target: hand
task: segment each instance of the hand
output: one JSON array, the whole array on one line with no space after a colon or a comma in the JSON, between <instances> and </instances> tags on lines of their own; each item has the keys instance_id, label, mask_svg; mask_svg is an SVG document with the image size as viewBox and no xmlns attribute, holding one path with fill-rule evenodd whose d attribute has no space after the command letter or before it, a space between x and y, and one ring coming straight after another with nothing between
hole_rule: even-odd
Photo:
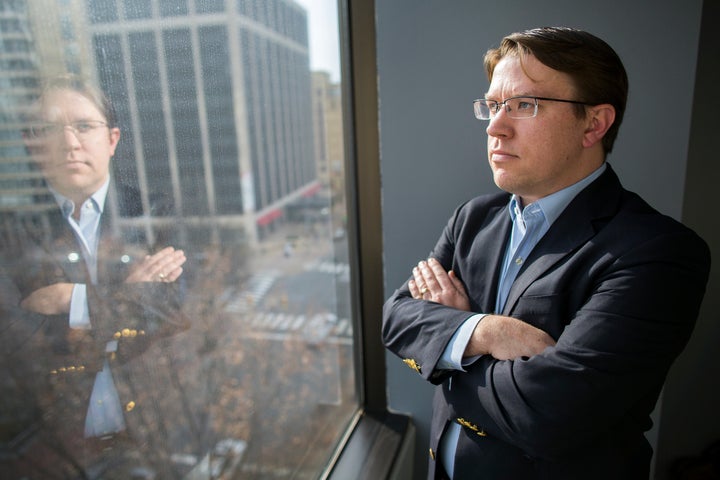
<instances>
[{"instance_id":1,"label":"hand","mask_svg":"<svg viewBox=\"0 0 720 480\"><path fill-rule=\"evenodd\" d=\"M74 284L70 283L56 283L39 289L34 291L27 297L21 301L20 306L26 310L45 315L69 314L70 306Z\"/></svg>"},{"instance_id":2,"label":"hand","mask_svg":"<svg viewBox=\"0 0 720 480\"><path fill-rule=\"evenodd\" d=\"M182 266L186 260L185 253L181 250L176 250L172 247L167 247L154 254L146 256L142 261L135 265L126 280L127 283L142 282L174 282L180 277L183 271Z\"/></svg>"},{"instance_id":3,"label":"hand","mask_svg":"<svg viewBox=\"0 0 720 480\"><path fill-rule=\"evenodd\" d=\"M554 346L556 342L545 332L516 318L496 315L486 315L478 324L473 332L471 339L464 353L465 357L488 354L497 359L502 360L512 359L524 356L532 356L540 353L550 346Z\"/></svg>"},{"instance_id":4,"label":"hand","mask_svg":"<svg viewBox=\"0 0 720 480\"><path fill-rule=\"evenodd\" d=\"M413 298L428 300L461 310L466 311L470 311L470 303L463 284L453 271L447 272L436 259L431 258L426 261L419 262L418 266L413 269L413 279L409 281L408 287Z\"/></svg>"}]
</instances>

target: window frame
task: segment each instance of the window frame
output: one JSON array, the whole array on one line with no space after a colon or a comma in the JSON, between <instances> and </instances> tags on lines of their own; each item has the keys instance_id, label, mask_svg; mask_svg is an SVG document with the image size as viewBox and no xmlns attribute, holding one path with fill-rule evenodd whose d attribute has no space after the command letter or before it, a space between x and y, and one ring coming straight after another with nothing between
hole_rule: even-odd
<instances>
[{"instance_id":1,"label":"window frame","mask_svg":"<svg viewBox=\"0 0 720 480\"><path fill-rule=\"evenodd\" d=\"M387 408L385 350L380 338L384 290L380 161L375 16L374 1L338 0L338 19L340 34L343 102L346 185L348 206L348 229L353 307L356 390L358 394L358 411L321 478L330 480L408 478L412 477L412 459L415 431L409 416L389 412Z\"/></svg>"}]
</instances>

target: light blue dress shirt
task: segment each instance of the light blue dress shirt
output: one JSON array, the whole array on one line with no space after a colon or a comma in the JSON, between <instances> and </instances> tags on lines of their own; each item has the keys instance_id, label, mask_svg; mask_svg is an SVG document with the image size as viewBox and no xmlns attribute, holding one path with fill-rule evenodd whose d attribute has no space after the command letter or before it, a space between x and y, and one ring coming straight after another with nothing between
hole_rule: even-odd
<instances>
[{"instance_id":1,"label":"light blue dress shirt","mask_svg":"<svg viewBox=\"0 0 720 480\"><path fill-rule=\"evenodd\" d=\"M512 196L508 207L513 226L505 255L496 299L495 312L502 312L511 287L520 269L531 252L550 227L577 194L601 175L607 169L604 162L600 167L588 176L574 184L528 205L523 208L517 196ZM478 357L462 358L476 325L488 314L482 313L469 317L453 335L438 363L438 368L465 371L464 367L474 362ZM452 480L454 472L454 454L462 427L453 421L448 427L440 442L439 448L442 465ZM452 386L450 377L449 389Z\"/></svg>"},{"instance_id":2,"label":"light blue dress shirt","mask_svg":"<svg viewBox=\"0 0 720 480\"><path fill-rule=\"evenodd\" d=\"M66 220L74 232L80 247L81 253L71 253L68 260L72 262L83 260L86 264L92 284L97 282L97 250L99 238L99 227L109 186L109 178L101 188L81 205L77 206L70 200L57 192L51 190ZM119 397L113 381L109 366L106 360L101 371L96 376L86 418L84 432L85 438L102 436L125 430L125 424ZM69 327L79 329L91 329L91 322L87 301L87 287L83 284L74 284L70 306ZM113 340L106 344L106 353L117 351L117 342ZM75 208L80 208L80 218L76 221L73 215Z\"/></svg>"}]
</instances>

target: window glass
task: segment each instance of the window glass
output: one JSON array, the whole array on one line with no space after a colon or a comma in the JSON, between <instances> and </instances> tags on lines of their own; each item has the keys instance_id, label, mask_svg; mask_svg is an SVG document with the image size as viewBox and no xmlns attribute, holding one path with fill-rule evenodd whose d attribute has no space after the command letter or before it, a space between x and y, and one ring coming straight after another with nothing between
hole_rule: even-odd
<instances>
[{"instance_id":1,"label":"window glass","mask_svg":"<svg viewBox=\"0 0 720 480\"><path fill-rule=\"evenodd\" d=\"M117 7L116 0L87 0L88 19L90 23L96 23L113 22L118 20ZM17 3L23 3L29 0L17 0Z\"/></svg>"},{"instance_id":2,"label":"window glass","mask_svg":"<svg viewBox=\"0 0 720 480\"><path fill-rule=\"evenodd\" d=\"M360 403L356 390L344 168L341 83L338 72L314 66L310 40L312 32L338 43L337 16L327 16L335 1L249 0L0 0L0 324L0 478L186 479L203 478L317 478L329 462Z\"/></svg>"},{"instance_id":3,"label":"window glass","mask_svg":"<svg viewBox=\"0 0 720 480\"><path fill-rule=\"evenodd\" d=\"M152 6L150 0L123 0L123 9L125 18L130 20L135 19L152 18Z\"/></svg>"},{"instance_id":4,"label":"window glass","mask_svg":"<svg viewBox=\"0 0 720 480\"><path fill-rule=\"evenodd\" d=\"M184 15L188 15L188 0L163 0L159 2L161 15L164 17L167 16Z\"/></svg>"},{"instance_id":5,"label":"window glass","mask_svg":"<svg viewBox=\"0 0 720 480\"><path fill-rule=\"evenodd\" d=\"M196 13L212 13L223 12L225 8L225 0L204 0L196 2Z\"/></svg>"}]
</instances>

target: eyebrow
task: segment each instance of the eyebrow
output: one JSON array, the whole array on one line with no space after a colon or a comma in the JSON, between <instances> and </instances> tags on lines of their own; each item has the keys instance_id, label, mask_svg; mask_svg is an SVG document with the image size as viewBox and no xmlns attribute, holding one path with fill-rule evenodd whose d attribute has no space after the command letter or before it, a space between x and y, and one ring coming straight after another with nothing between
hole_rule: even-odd
<instances>
[{"instance_id":1,"label":"eyebrow","mask_svg":"<svg viewBox=\"0 0 720 480\"><path fill-rule=\"evenodd\" d=\"M42 120L43 122L48 123L52 123L61 124L63 123L68 124L82 122L96 121L103 122L107 122L107 120L103 119L99 119L88 117L81 117L79 118L69 119L65 122L57 120L53 121L45 119Z\"/></svg>"},{"instance_id":2,"label":"eyebrow","mask_svg":"<svg viewBox=\"0 0 720 480\"><path fill-rule=\"evenodd\" d=\"M518 93L511 95L500 101L504 101L511 98L526 97L541 97L542 95L533 94L529 93ZM482 97L486 100L490 100L497 101L499 100L494 100L488 97L488 93L485 93L484 97Z\"/></svg>"}]
</instances>

